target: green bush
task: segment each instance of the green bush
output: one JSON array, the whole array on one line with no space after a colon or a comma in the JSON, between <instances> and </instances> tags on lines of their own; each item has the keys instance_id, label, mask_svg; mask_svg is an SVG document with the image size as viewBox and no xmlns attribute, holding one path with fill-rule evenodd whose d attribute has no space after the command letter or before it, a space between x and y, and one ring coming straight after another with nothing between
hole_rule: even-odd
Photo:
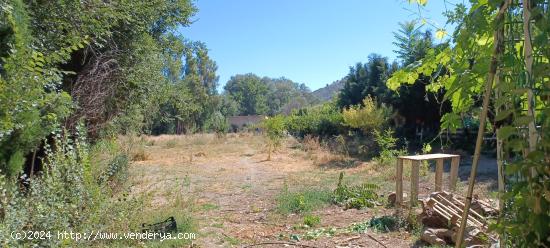
<instances>
[{"instance_id":1,"label":"green bush","mask_svg":"<svg viewBox=\"0 0 550 248\"><path fill-rule=\"evenodd\" d=\"M312 227L316 226L321 223L319 222L321 221L319 216L311 215L305 215L303 219L303 224L307 227Z\"/></svg>"},{"instance_id":2,"label":"green bush","mask_svg":"<svg viewBox=\"0 0 550 248\"><path fill-rule=\"evenodd\" d=\"M391 110L383 105L377 105L374 99L368 96L363 100L362 104L351 106L348 108L342 110L342 114L345 125L353 128L362 130L365 135L372 131L380 130L387 121L389 115Z\"/></svg>"},{"instance_id":3,"label":"green bush","mask_svg":"<svg viewBox=\"0 0 550 248\"><path fill-rule=\"evenodd\" d=\"M407 152L406 151L397 149L397 143L399 139L394 137L394 133L392 129L388 129L382 132L377 130L374 130L373 134L379 150L379 155L375 159L378 165L394 165L398 156L403 155Z\"/></svg>"},{"instance_id":4,"label":"green bush","mask_svg":"<svg viewBox=\"0 0 550 248\"><path fill-rule=\"evenodd\" d=\"M377 185L365 183L360 185L350 186L343 184L343 172L341 172L339 178L338 184L332 195L332 202L342 206L346 209L354 208L355 209L361 209L367 207L373 207L378 204L378 195L376 191L380 188Z\"/></svg>"},{"instance_id":5,"label":"green bush","mask_svg":"<svg viewBox=\"0 0 550 248\"><path fill-rule=\"evenodd\" d=\"M384 232L396 231L397 230L401 228L409 226L409 225L405 219L395 216L383 216L379 217L373 217L369 222L368 226L372 228L377 231Z\"/></svg>"},{"instance_id":6,"label":"green bush","mask_svg":"<svg viewBox=\"0 0 550 248\"><path fill-rule=\"evenodd\" d=\"M35 245L45 247L52 247L59 246L61 241L56 238L48 239L26 239L16 240L9 237L11 232L32 231L51 231L53 235L57 235L56 231L78 231L81 224L85 222L90 212L88 211L93 204L92 193L97 184L90 180L91 176L86 173L89 167L88 152L86 144L84 140L62 138L58 133L55 142L55 149L48 147L43 171L39 174L32 178L22 178L28 187L24 189L19 188L17 181L11 180L0 174L0 191L2 195L0 199L0 241L3 247L31 246Z\"/></svg>"},{"instance_id":7,"label":"green bush","mask_svg":"<svg viewBox=\"0 0 550 248\"><path fill-rule=\"evenodd\" d=\"M269 141L268 148L268 156L267 160L271 160L271 153L275 148L279 146L281 141L285 134L284 117L280 116L275 116L267 119L263 121L262 126L265 130L265 133Z\"/></svg>"},{"instance_id":8,"label":"green bush","mask_svg":"<svg viewBox=\"0 0 550 248\"><path fill-rule=\"evenodd\" d=\"M339 109L332 103L326 103L322 105L296 111L295 111L285 119L285 126L287 131L294 136L303 138L307 135L320 136L333 136L342 133L347 129L342 125L343 121L342 115Z\"/></svg>"},{"instance_id":9,"label":"green bush","mask_svg":"<svg viewBox=\"0 0 550 248\"><path fill-rule=\"evenodd\" d=\"M128 161L128 156L125 154L117 154L112 160L109 164L108 168L99 176L98 181L99 184L102 184L108 181L117 181L115 182L121 181L126 178L129 160Z\"/></svg>"},{"instance_id":10,"label":"green bush","mask_svg":"<svg viewBox=\"0 0 550 248\"><path fill-rule=\"evenodd\" d=\"M206 122L205 125L207 130L215 133L220 136L226 134L229 129L229 123L227 119L221 112L217 111L215 111Z\"/></svg>"},{"instance_id":11,"label":"green bush","mask_svg":"<svg viewBox=\"0 0 550 248\"><path fill-rule=\"evenodd\" d=\"M82 134L86 131L80 131L78 135L71 138L59 132L55 133L54 145L47 147L42 171L31 178L24 176L20 179L26 187L21 187L20 181L7 177L0 173L0 247L28 247L32 246L45 247L76 246L75 240L59 240L56 236L58 231L88 232L105 227L119 212L113 208L113 203L109 200L112 195L110 187L103 187L108 183L113 186L125 177L128 160L127 155L112 155L121 153L113 142L98 142L92 149L87 145L87 141ZM23 231L49 231L53 238L48 239L25 239L17 240L10 238L10 233ZM108 162L104 165L97 164L101 156L105 156ZM92 157L95 163L92 167Z\"/></svg>"}]
</instances>

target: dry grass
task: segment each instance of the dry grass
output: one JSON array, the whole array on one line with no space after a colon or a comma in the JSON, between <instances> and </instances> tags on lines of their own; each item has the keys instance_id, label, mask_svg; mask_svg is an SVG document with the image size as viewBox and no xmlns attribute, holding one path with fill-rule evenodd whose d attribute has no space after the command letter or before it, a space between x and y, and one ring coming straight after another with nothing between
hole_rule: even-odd
<instances>
[{"instance_id":1,"label":"dry grass","mask_svg":"<svg viewBox=\"0 0 550 248\"><path fill-rule=\"evenodd\" d=\"M394 167L378 166L372 162L361 162L343 154L335 154L317 138L307 137L300 142L291 137L286 138L274 154L271 161L265 161L267 154L265 147L266 139L262 136L246 133L234 133L219 138L214 134L146 137L140 142L148 159L134 162L130 169L133 195L147 195L148 202L144 207L144 214L151 214L152 219L161 219L167 215L175 215L179 219L190 215L195 217L200 239L200 247L225 246L234 246L236 242L229 242L227 237L246 243L270 239L282 233L286 235L289 231L287 227L302 222L301 216L282 216L277 213L277 197L286 184L291 191L314 188L325 188L332 191L336 186L339 172L345 172L344 183L351 185L368 183L380 185L380 194L386 194L395 190ZM315 210L313 214L321 216L321 227L346 226L353 222L374 216L388 214L391 209L371 209L367 212L351 210L342 212L341 208L334 206L325 206ZM410 244L410 235L401 233L397 233L388 239L399 241L397 247ZM424 174L421 188L433 187L433 171L427 170ZM364 247L375 246L365 239ZM465 183L459 183L460 190Z\"/></svg>"}]
</instances>

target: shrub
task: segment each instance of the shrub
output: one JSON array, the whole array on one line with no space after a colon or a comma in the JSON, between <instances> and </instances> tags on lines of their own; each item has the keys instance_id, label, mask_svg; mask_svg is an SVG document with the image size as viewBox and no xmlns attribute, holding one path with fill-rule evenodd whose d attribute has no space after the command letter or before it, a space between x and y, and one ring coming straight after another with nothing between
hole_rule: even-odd
<instances>
[{"instance_id":1,"label":"shrub","mask_svg":"<svg viewBox=\"0 0 550 248\"><path fill-rule=\"evenodd\" d=\"M88 152L84 139L71 140L63 137L58 132L54 148L46 147L47 151L43 171L32 178L27 178L25 175L21 178L28 187L21 189L16 181L12 181L0 174L0 190L1 194L0 201L0 245L6 247L32 246L51 247L59 246L61 241L56 238L48 239L24 239L16 240L9 237L11 232L34 231L52 231L51 235L58 235L54 231L70 231L77 230L88 217L90 206L93 206L92 191L98 187L87 172L89 167Z\"/></svg>"},{"instance_id":2,"label":"shrub","mask_svg":"<svg viewBox=\"0 0 550 248\"><path fill-rule=\"evenodd\" d=\"M341 111L332 103L326 103L322 105L296 111L286 118L285 122L286 130L293 135L301 138L307 135L320 136L330 136L337 135L343 132L345 128L342 124L343 121Z\"/></svg>"},{"instance_id":3,"label":"shrub","mask_svg":"<svg viewBox=\"0 0 550 248\"><path fill-rule=\"evenodd\" d=\"M408 222L404 219L396 216L383 216L379 217L373 217L369 222L368 226L372 228L377 231L384 232L396 231L397 230L401 228L409 226Z\"/></svg>"},{"instance_id":4,"label":"shrub","mask_svg":"<svg viewBox=\"0 0 550 248\"><path fill-rule=\"evenodd\" d=\"M227 119L221 112L217 111L212 114L212 116L206 121L205 125L207 130L210 131L215 132L218 136L222 136L228 132L229 128L229 123Z\"/></svg>"},{"instance_id":5,"label":"shrub","mask_svg":"<svg viewBox=\"0 0 550 248\"><path fill-rule=\"evenodd\" d=\"M374 133L375 140L378 146L379 151L379 155L375 159L379 165L391 165L395 164L397 156L405 154L406 152L402 150L398 150L397 147L398 138L393 137L394 132L390 129L388 129L382 132L376 130L372 133Z\"/></svg>"},{"instance_id":6,"label":"shrub","mask_svg":"<svg viewBox=\"0 0 550 248\"><path fill-rule=\"evenodd\" d=\"M319 216L311 215L305 215L303 219L303 224L307 227L313 227L318 225L319 223L320 225L320 218Z\"/></svg>"},{"instance_id":7,"label":"shrub","mask_svg":"<svg viewBox=\"0 0 550 248\"><path fill-rule=\"evenodd\" d=\"M120 154L116 156L115 156L109 164L109 165L106 171L105 171L99 176L98 183L102 184L108 181L115 181L115 183L123 180L127 174L128 162L128 158L126 154Z\"/></svg>"},{"instance_id":8,"label":"shrub","mask_svg":"<svg viewBox=\"0 0 550 248\"><path fill-rule=\"evenodd\" d=\"M268 148L268 156L267 160L271 160L271 153L275 148L279 146L281 141L285 134L284 117L280 116L274 116L263 121L262 125L265 129L265 133L269 141Z\"/></svg>"},{"instance_id":9,"label":"shrub","mask_svg":"<svg viewBox=\"0 0 550 248\"><path fill-rule=\"evenodd\" d=\"M8 178L0 173L0 247L29 247L33 246L42 247L77 246L74 240L60 240L55 237L58 231L88 232L92 230L96 231L108 225L119 212L113 207L117 202L108 201L112 195L110 187L103 187L107 183L114 185L125 177L128 161L128 157L117 148L115 142L100 141L90 149L84 136L85 131L79 131L78 135L71 137L56 132L53 147L47 147L42 171L29 178L23 175L19 181ZM10 232L39 231L50 232L52 239L25 239L17 240L9 238ZM108 163L102 165L103 156L107 156ZM20 187L21 180L26 187ZM120 206L129 204L125 202Z\"/></svg>"},{"instance_id":10,"label":"shrub","mask_svg":"<svg viewBox=\"0 0 550 248\"><path fill-rule=\"evenodd\" d=\"M363 99L362 105L355 105L348 108L342 110L342 114L345 125L354 128L362 130L366 134L374 130L378 130L382 128L388 118L389 114L391 110L383 105L384 104L377 106L376 102L369 96Z\"/></svg>"},{"instance_id":11,"label":"shrub","mask_svg":"<svg viewBox=\"0 0 550 248\"><path fill-rule=\"evenodd\" d=\"M378 202L378 196L376 192L379 188L377 185L365 183L360 185L350 186L343 184L343 172L341 172L339 178L338 184L336 189L334 190L332 198L333 203L343 206L347 209L353 208L360 209L366 207L374 207Z\"/></svg>"}]
</instances>

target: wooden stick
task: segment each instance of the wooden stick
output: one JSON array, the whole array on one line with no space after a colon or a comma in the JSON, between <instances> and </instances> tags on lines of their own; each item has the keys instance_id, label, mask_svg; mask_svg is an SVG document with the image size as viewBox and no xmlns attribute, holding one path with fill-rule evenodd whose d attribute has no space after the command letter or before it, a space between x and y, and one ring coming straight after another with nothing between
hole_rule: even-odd
<instances>
[{"instance_id":1,"label":"wooden stick","mask_svg":"<svg viewBox=\"0 0 550 248\"><path fill-rule=\"evenodd\" d=\"M420 161L414 160L412 160L411 175L411 188L410 205L411 207L415 207L417 205L418 197L419 177L419 169Z\"/></svg>"},{"instance_id":2,"label":"wooden stick","mask_svg":"<svg viewBox=\"0 0 550 248\"><path fill-rule=\"evenodd\" d=\"M376 242L382 246L382 247L387 248L388 248L388 247L379 241L369 234L367 233L365 233L368 237Z\"/></svg>"},{"instance_id":3,"label":"wooden stick","mask_svg":"<svg viewBox=\"0 0 550 248\"><path fill-rule=\"evenodd\" d=\"M458 178L458 171L459 167L460 157L455 157L451 158L451 165L450 176L449 187L452 192L456 191L456 185Z\"/></svg>"},{"instance_id":4,"label":"wooden stick","mask_svg":"<svg viewBox=\"0 0 550 248\"><path fill-rule=\"evenodd\" d=\"M456 209L460 210L460 214L461 213L464 211L459 207L457 206L449 200L443 197L439 197L442 199L447 202L451 205ZM474 215L479 218L483 221L486 222L485 218L475 211L473 210L471 210Z\"/></svg>"},{"instance_id":5,"label":"wooden stick","mask_svg":"<svg viewBox=\"0 0 550 248\"><path fill-rule=\"evenodd\" d=\"M437 159L436 161L435 180L435 191L439 192L440 191L442 190L443 169L444 164L444 160L442 159Z\"/></svg>"},{"instance_id":6,"label":"wooden stick","mask_svg":"<svg viewBox=\"0 0 550 248\"><path fill-rule=\"evenodd\" d=\"M463 211L459 209L460 211L460 212L455 209L451 208L440 202L432 198L438 205L441 205L441 207L455 215L460 216L460 215ZM484 224L476 219L472 216L468 215L468 220L472 222L473 223L478 224L475 226L485 226Z\"/></svg>"},{"instance_id":7,"label":"wooden stick","mask_svg":"<svg viewBox=\"0 0 550 248\"><path fill-rule=\"evenodd\" d=\"M398 158L397 160L396 173L396 204L397 210L399 213L403 200L403 159Z\"/></svg>"},{"instance_id":8,"label":"wooden stick","mask_svg":"<svg viewBox=\"0 0 550 248\"><path fill-rule=\"evenodd\" d=\"M289 242L271 242L267 241L269 242L263 242L249 245L242 247L244 248L260 246L269 245L289 245L301 247L311 248L315 248L315 246L312 246L301 244Z\"/></svg>"},{"instance_id":9,"label":"wooden stick","mask_svg":"<svg viewBox=\"0 0 550 248\"><path fill-rule=\"evenodd\" d=\"M496 148L497 170L498 188L499 210L498 220L501 221L504 216L503 214L504 206L505 179L504 172L504 156L503 141L500 137L500 126L497 126L496 133ZM501 92L498 86L501 83L500 78L500 69L496 75L495 81L497 86L496 97L498 100L501 96ZM499 247L504 248L505 244L504 235L499 235ZM501 108L497 106L495 110L497 117L500 112Z\"/></svg>"},{"instance_id":10,"label":"wooden stick","mask_svg":"<svg viewBox=\"0 0 550 248\"><path fill-rule=\"evenodd\" d=\"M536 150L538 135L535 123L535 98L532 90L535 86L533 78L533 50L531 40L531 0L523 0L523 18L524 40L524 53L527 78L527 114L531 119L528 125L528 154ZM542 211L541 203L538 197L534 197L535 200L533 208L533 212L539 215ZM536 177L538 174L534 166L531 169L531 177Z\"/></svg>"},{"instance_id":11,"label":"wooden stick","mask_svg":"<svg viewBox=\"0 0 550 248\"><path fill-rule=\"evenodd\" d=\"M461 222L457 235L457 241L455 245L456 248L461 248L464 240L464 234L467 224L467 218L470 209L477 170L485 128L490 96L494 79L498 65L498 61L503 48L502 43L504 32L502 23L504 19L504 15L507 11L510 0L506 0L501 5L498 13L495 18L495 22L497 27L494 33L494 46L487 80L484 91L482 109L480 117L475 149L467 193L464 210Z\"/></svg>"}]
</instances>

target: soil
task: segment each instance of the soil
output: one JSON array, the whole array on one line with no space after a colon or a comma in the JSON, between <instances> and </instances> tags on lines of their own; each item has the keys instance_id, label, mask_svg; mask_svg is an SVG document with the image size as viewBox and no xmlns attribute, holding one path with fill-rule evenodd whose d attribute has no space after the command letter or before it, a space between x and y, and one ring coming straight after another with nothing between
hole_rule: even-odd
<instances>
[{"instance_id":1,"label":"soil","mask_svg":"<svg viewBox=\"0 0 550 248\"><path fill-rule=\"evenodd\" d=\"M184 210L191 211L198 227L197 239L193 241L195 247L245 247L249 245L264 243L261 247L278 247L303 245L302 247L405 247L416 246L416 236L403 230L398 232L381 233L369 229L365 234L345 233L332 236L324 236L314 240L291 241L288 237L292 234L303 234L309 230L294 230L292 226L301 225L303 218L299 215L284 215L277 212L277 195L281 193L285 185L289 188L302 187L321 184L334 188L339 173L343 172L355 180L366 180L393 171L388 169L376 173L372 163L360 162L349 168L328 168L318 166L316 160L317 156L296 147L296 140L287 140L272 156L271 161L266 161L267 156L263 138L252 134L238 135L234 134L224 138L218 138L212 135L190 136L170 136L148 137L145 149L148 159L133 163L130 170L133 183L131 191L134 195L149 192L151 196L150 207L161 210L171 204L173 191L183 192L186 200L195 207ZM344 228L356 223L367 221L375 216L391 215L395 210L383 206L358 210L345 210L335 205L330 205L312 212L321 218L320 225L310 230L321 228ZM382 194L391 191L394 184L391 180L383 179L387 185ZM462 176L465 169L461 169Z\"/></svg>"}]
</instances>

